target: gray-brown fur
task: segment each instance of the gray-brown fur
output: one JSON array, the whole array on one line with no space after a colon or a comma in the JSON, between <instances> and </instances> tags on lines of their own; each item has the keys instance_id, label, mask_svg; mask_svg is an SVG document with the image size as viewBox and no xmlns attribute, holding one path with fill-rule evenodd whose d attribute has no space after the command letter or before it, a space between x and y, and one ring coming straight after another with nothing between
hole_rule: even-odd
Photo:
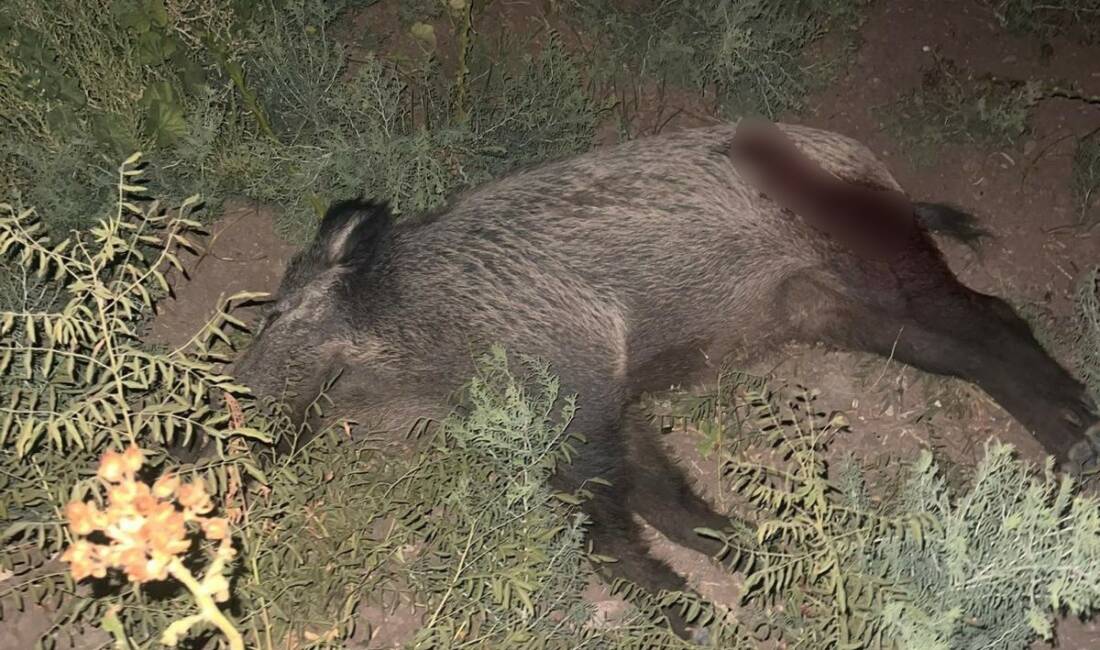
<instances>
[{"instance_id":1,"label":"gray-brown fur","mask_svg":"<svg viewBox=\"0 0 1100 650\"><path fill-rule=\"evenodd\" d=\"M341 412L398 432L418 418L444 416L452 393L473 372L473 360L492 342L549 360L567 392L578 392L580 409L572 427L590 439L577 460L554 479L567 489L596 474L614 482L586 507L593 520L591 539L599 552L622 558L606 567L648 589L683 588L683 579L646 553L630 517L636 511L676 541L709 553L718 549L689 531L696 526L720 527L725 521L695 495L630 405L640 392L687 381L728 355L745 360L754 352L788 340L819 341L886 354L894 347L909 364L978 381L1064 460L1087 426L1083 388L1040 349L1025 326L1002 302L976 294L957 283L924 231L902 260L863 260L761 194L726 153L737 127L731 124L679 132L637 141L520 171L456 197L444 211L390 225L384 206L347 204L332 210L318 239L288 269L275 312L235 370L260 396L285 396L298 413L333 368L343 372L331 394ZM779 125L783 133L811 160L842 181L902 192L888 170L867 148L846 136L801 126ZM1035 381L1012 363L1025 363L1049 381L1037 407L1020 406L1021 396ZM685 634L685 623L669 613L676 630ZM1092 455L1086 444L1073 453Z\"/></svg>"}]
</instances>

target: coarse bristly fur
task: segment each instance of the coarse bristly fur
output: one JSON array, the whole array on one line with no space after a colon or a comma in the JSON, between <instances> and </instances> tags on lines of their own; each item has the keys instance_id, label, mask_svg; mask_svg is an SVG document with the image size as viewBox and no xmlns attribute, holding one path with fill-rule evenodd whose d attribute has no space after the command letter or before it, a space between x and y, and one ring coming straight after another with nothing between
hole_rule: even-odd
<instances>
[{"instance_id":1,"label":"coarse bristly fur","mask_svg":"<svg viewBox=\"0 0 1100 650\"><path fill-rule=\"evenodd\" d=\"M588 438L574 462L559 469L555 484L568 490L597 475L611 482L610 488L592 486L590 537L597 553L620 558L602 569L651 590L684 588L684 579L647 553L631 516L637 513L679 544L713 554L718 544L692 533L694 527L721 528L729 522L695 494L632 404L639 393L689 381L725 357L747 360L751 353L787 341L815 341L892 356L930 372L959 376L980 385L1062 461L1081 467L1096 455L1085 433L1095 417L1082 386L1042 350L1027 326L1004 301L969 290L955 279L926 230L930 227L968 238L978 232L964 213L936 203L912 203L881 161L860 143L839 134L802 126L745 124L700 128L648 138L529 168L458 195L444 211L393 223L383 203L343 203L330 210L313 244L292 262L279 291L276 306L234 372L259 395L285 400L298 417L332 371L342 372L330 394L341 416L356 416L399 432L421 417L442 417L450 409L450 395L473 371L473 360L492 343L545 358L568 392L578 393L579 410L571 427ZM690 634L687 623L670 610L671 625L682 635Z\"/></svg>"}]
</instances>

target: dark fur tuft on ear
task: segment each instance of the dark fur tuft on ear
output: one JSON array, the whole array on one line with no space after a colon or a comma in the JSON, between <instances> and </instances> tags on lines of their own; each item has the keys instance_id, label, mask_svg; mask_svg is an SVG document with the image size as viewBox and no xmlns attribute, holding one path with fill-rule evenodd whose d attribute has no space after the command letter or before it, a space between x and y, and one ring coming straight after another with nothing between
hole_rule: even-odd
<instances>
[{"instance_id":1,"label":"dark fur tuft on ear","mask_svg":"<svg viewBox=\"0 0 1100 650\"><path fill-rule=\"evenodd\" d=\"M328 266L370 264L377 256L392 227L393 218L386 202L365 200L360 197L334 203L326 212L316 236L314 245L321 254Z\"/></svg>"},{"instance_id":2,"label":"dark fur tuft on ear","mask_svg":"<svg viewBox=\"0 0 1100 650\"><path fill-rule=\"evenodd\" d=\"M926 202L915 202L913 205L916 218L926 229L934 233L946 236L968 245L974 247L980 239L991 236L989 232L979 226L976 217L958 208L947 204Z\"/></svg>"},{"instance_id":3,"label":"dark fur tuft on ear","mask_svg":"<svg viewBox=\"0 0 1100 650\"><path fill-rule=\"evenodd\" d=\"M385 249L393 221L386 203L356 199L336 202L329 208L321 222L312 244L300 252L290 261L280 286L279 294L285 296L304 286L320 274L336 266L364 268L372 266Z\"/></svg>"}]
</instances>

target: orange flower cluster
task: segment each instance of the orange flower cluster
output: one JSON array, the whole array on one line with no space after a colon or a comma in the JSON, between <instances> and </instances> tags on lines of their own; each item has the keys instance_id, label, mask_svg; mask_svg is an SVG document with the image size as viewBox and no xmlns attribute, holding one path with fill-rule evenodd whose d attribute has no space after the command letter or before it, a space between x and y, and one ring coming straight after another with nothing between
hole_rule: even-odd
<instances>
[{"instance_id":1,"label":"orange flower cluster","mask_svg":"<svg viewBox=\"0 0 1100 650\"><path fill-rule=\"evenodd\" d=\"M163 475L151 486L137 480L135 476L145 462L141 450L132 444L125 452L107 451L102 457L97 475L107 488L108 506L101 511L94 502L71 501L64 509L70 529L76 539L63 555L62 560L68 562L74 578L80 580L89 576L104 577L109 568L121 568L131 581L139 583L167 579L173 561L191 547L187 526L189 522L199 525L207 539L221 541L219 555L232 554L228 522L223 518L205 516L213 510L214 504L201 482L183 483L173 474ZM93 543L84 537L100 530L110 542L106 544ZM223 593L228 598L228 584Z\"/></svg>"}]
</instances>

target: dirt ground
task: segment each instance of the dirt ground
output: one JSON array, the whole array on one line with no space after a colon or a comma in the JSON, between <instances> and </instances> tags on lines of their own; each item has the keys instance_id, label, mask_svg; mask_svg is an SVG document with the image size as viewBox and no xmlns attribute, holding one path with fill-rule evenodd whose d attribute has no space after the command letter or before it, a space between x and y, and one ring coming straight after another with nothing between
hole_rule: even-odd
<instances>
[{"instance_id":1,"label":"dirt ground","mask_svg":"<svg viewBox=\"0 0 1100 650\"><path fill-rule=\"evenodd\" d=\"M832 129L862 140L884 159L901 183L916 198L954 203L976 214L994 235L976 254L962 246L944 243L945 252L960 277L974 288L1065 316L1079 273L1100 261L1100 233L1060 227L1072 222L1076 210L1069 187L1074 138L1100 126L1100 107L1067 100L1043 101L1030 124L1031 132L1010 149L992 151L964 145L942 146L931 164L920 164L890 136L880 109L917 85L934 52L977 74L988 72L1015 78L1060 78L1077 84L1084 93L1100 96L1100 48L1057 41L1043 58L1039 40L1009 35L998 25L991 12L977 0L879 0L871 6L859 34L859 47L846 71L805 102L809 111L786 120ZM954 382L937 380L885 359L804 347L784 350L746 370L820 389L825 406L846 410L854 430L838 444L888 472L897 457L912 457L916 450L933 443L955 462L973 462L990 435L1015 444L1026 457L1040 459L1040 450L1023 429L979 391ZM232 205L213 226L207 254L188 259L190 281L174 283L175 296L163 302L149 333L153 340L171 345L183 343L209 316L220 298L242 290L273 291L294 247L275 236L269 213L253 205ZM674 545L649 529L654 550L680 570L703 595L720 604L732 605L738 597L737 581L703 557ZM673 433L666 437L710 497L719 500L713 488L716 466L698 456L689 433ZM399 614L386 616L375 608L363 614L382 629L356 647L385 647L407 635L416 623ZM667 131L712 121L693 96L663 97L665 112L685 109L663 128ZM1065 620L1058 628L1058 648L1100 647L1100 626ZM496 0L513 30L543 20L541 2ZM623 605L595 584L589 594L610 615ZM0 635L0 649L20 647L19 635ZM647 113L637 118L644 128Z\"/></svg>"}]
</instances>

